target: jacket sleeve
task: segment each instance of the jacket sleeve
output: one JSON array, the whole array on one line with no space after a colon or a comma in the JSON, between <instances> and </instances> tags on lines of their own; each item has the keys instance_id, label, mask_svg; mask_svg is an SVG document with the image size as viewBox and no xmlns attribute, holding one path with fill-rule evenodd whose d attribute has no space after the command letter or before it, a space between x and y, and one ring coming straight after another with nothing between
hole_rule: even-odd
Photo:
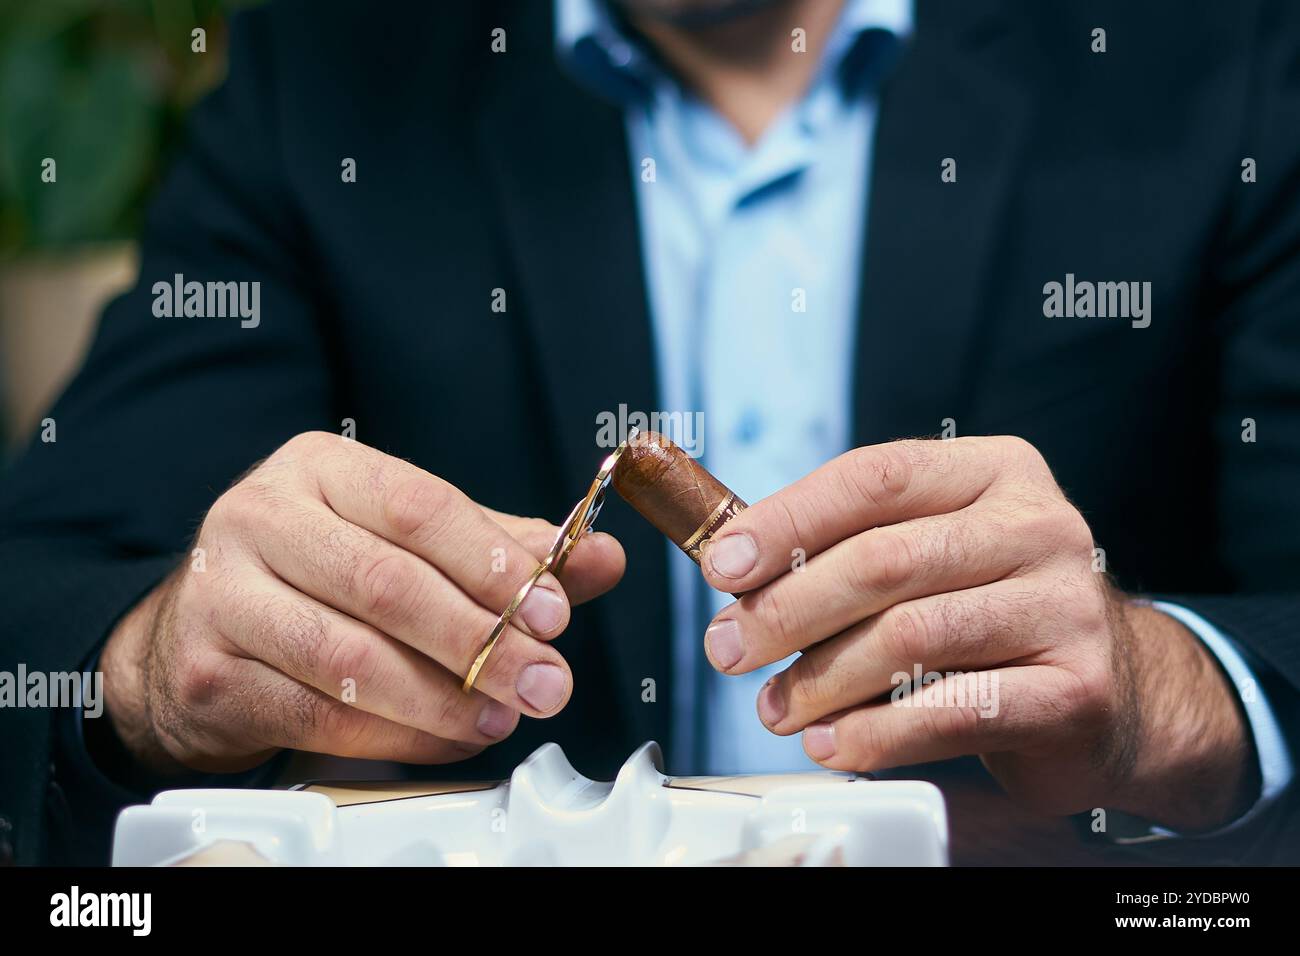
<instances>
[{"instance_id":1,"label":"jacket sleeve","mask_svg":"<svg viewBox=\"0 0 1300 956\"><path fill-rule=\"evenodd\" d=\"M35 439L0 484L0 669L66 673L91 660L117 620L183 558L207 508L238 476L296 432L332 426L331 379L320 306L310 291L311 252L293 202L292 175L282 167L273 23L269 10L241 14L232 22L228 80L193 112L187 143L152 205L143 236L138 284L106 309L84 365L49 414L54 426ZM0 810L19 862L40 862L47 850L46 804L77 804L84 794L56 792L56 711L4 708L4 746L0 748ZM257 323L238 317L159 317L154 284L182 281L258 283ZM111 818L114 807L99 807L96 815Z\"/></svg>"},{"instance_id":2,"label":"jacket sleeve","mask_svg":"<svg viewBox=\"0 0 1300 956\"><path fill-rule=\"evenodd\" d=\"M1300 739L1300 139L1290 118L1300 115L1300 17L1292 4L1262 3L1250 91L1242 104L1241 169L1224 171L1238 178L1219 247L1211 250L1209 263L1218 324L1219 379L1206 385L1217 390L1216 461L1187 463L1218 470L1220 495L1214 514L1205 516L1205 548L1225 560L1229 573L1217 596L1179 595L1174 598L1249 650L1270 693L1295 763ZM1272 814L1251 856L1262 862L1300 860L1300 803L1294 783ZM1245 175L1246 160L1253 160L1254 182Z\"/></svg>"}]
</instances>

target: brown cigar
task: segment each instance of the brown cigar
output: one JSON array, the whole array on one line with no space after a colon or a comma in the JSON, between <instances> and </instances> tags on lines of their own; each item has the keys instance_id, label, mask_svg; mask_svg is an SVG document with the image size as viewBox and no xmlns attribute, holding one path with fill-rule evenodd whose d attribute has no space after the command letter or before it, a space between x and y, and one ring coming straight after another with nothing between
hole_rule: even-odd
<instances>
[{"instance_id":1,"label":"brown cigar","mask_svg":"<svg viewBox=\"0 0 1300 956\"><path fill-rule=\"evenodd\" d=\"M655 432L640 432L633 437L614 469L612 479L615 488L624 499L698 564L703 546L729 520L748 505L669 439Z\"/></svg>"}]
</instances>

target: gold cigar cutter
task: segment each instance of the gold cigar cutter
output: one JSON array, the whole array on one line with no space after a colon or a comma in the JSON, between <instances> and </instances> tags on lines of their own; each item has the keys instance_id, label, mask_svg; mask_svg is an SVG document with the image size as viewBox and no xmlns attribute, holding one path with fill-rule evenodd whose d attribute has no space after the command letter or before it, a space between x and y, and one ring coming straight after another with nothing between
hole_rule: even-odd
<instances>
[{"instance_id":1,"label":"gold cigar cutter","mask_svg":"<svg viewBox=\"0 0 1300 956\"><path fill-rule=\"evenodd\" d=\"M462 687L463 692L469 693L487 660L515 614L542 575L548 571L556 575L561 572L570 554L582 536L591 529L602 508L615 466L630 442L634 440L638 429L633 428L621 444L604 459L586 494L573 508L564 522L546 559L540 563L516 593L495 624L481 650L471 665Z\"/></svg>"}]
</instances>

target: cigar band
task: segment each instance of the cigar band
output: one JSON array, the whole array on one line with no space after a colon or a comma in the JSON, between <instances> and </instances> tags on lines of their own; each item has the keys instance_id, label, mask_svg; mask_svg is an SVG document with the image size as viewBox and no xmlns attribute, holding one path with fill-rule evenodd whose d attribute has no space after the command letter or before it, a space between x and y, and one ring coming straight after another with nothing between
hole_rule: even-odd
<instances>
[{"instance_id":1,"label":"cigar band","mask_svg":"<svg viewBox=\"0 0 1300 956\"><path fill-rule=\"evenodd\" d=\"M704 522L680 547L690 558L698 564L701 558L702 546L728 521L744 510L747 506L744 501L736 497L734 493L728 493Z\"/></svg>"}]
</instances>

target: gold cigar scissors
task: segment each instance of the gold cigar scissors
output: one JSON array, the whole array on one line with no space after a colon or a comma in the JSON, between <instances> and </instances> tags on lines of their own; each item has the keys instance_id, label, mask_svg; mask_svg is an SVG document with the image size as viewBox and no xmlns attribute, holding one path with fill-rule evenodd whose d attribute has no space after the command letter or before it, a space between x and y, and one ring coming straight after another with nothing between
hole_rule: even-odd
<instances>
[{"instance_id":1,"label":"gold cigar scissors","mask_svg":"<svg viewBox=\"0 0 1300 956\"><path fill-rule=\"evenodd\" d=\"M604 459L585 496L578 501L565 520L546 559L540 563L518 590L509 604L499 617L481 650L471 665L462 687L463 692L469 693L492 651L517 611L542 575L548 571L556 575L561 572L569 556L583 535L591 529L603 506L615 466L628 445L638 434L634 427L619 446Z\"/></svg>"}]
</instances>

